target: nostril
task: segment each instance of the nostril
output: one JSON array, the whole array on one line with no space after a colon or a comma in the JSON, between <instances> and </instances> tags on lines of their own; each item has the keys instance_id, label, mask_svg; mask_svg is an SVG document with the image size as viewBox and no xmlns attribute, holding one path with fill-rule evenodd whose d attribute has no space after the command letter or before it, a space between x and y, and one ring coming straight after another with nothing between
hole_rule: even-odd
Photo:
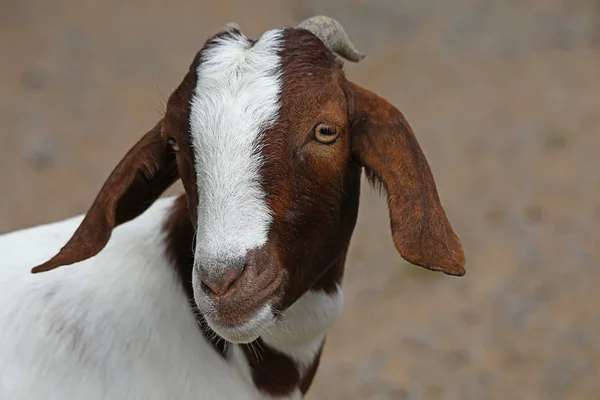
<instances>
[{"instance_id":1,"label":"nostril","mask_svg":"<svg viewBox=\"0 0 600 400\"><path fill-rule=\"evenodd\" d=\"M234 267L228 268L226 272L222 274L201 274L201 287L204 292L209 295L214 294L218 296L223 296L228 292L232 285L241 275L245 268L245 264L240 267Z\"/></svg>"},{"instance_id":2,"label":"nostril","mask_svg":"<svg viewBox=\"0 0 600 400\"><path fill-rule=\"evenodd\" d=\"M203 281L201 280L200 284L201 284L202 291L206 294L211 295L209 294L213 293L213 292L209 285L208 285Z\"/></svg>"}]
</instances>

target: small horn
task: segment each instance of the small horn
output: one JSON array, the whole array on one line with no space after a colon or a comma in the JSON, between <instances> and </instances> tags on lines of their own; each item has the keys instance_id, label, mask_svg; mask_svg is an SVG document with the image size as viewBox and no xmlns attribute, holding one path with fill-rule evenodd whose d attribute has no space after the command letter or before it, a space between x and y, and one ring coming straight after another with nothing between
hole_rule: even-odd
<instances>
[{"instance_id":1,"label":"small horn","mask_svg":"<svg viewBox=\"0 0 600 400\"><path fill-rule=\"evenodd\" d=\"M223 27L222 31L231 31L236 30L241 32L241 27L235 22L229 22Z\"/></svg>"},{"instance_id":2,"label":"small horn","mask_svg":"<svg viewBox=\"0 0 600 400\"><path fill-rule=\"evenodd\" d=\"M329 50L350 61L357 62L363 59L365 55L356 49L349 39L344 29L339 22L330 17L322 16L314 16L300 23L296 28L308 30L320 39Z\"/></svg>"}]
</instances>

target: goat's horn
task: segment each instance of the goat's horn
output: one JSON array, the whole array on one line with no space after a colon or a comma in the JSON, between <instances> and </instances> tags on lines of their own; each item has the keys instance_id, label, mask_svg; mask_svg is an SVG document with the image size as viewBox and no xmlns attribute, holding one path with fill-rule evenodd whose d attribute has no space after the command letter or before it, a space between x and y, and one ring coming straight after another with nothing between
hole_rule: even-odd
<instances>
[{"instance_id":1,"label":"goat's horn","mask_svg":"<svg viewBox=\"0 0 600 400\"><path fill-rule=\"evenodd\" d=\"M229 22L223 27L222 31L229 31L236 30L241 31L241 27L235 22Z\"/></svg>"},{"instance_id":2,"label":"goat's horn","mask_svg":"<svg viewBox=\"0 0 600 400\"><path fill-rule=\"evenodd\" d=\"M296 28L308 30L320 39L328 49L346 59L350 61L357 62L364 58L364 54L358 51L350 41L344 29L339 22L330 17L322 16L314 16L300 23Z\"/></svg>"}]
</instances>

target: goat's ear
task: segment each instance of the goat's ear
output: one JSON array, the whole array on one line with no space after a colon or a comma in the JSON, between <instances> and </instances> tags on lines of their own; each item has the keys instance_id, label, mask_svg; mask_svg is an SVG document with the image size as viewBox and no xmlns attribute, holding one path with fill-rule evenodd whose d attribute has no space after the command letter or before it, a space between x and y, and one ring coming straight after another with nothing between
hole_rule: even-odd
<instances>
[{"instance_id":1,"label":"goat's ear","mask_svg":"<svg viewBox=\"0 0 600 400\"><path fill-rule=\"evenodd\" d=\"M380 183L386 191L393 238L395 246L403 258L412 263L431 270L440 271L450 275L464 275L465 259L461 243L451 226L442 207L430 168L410 126L400 111L382 98L369 91L350 83L349 98L353 155L365 169L367 176L372 183Z\"/></svg>"},{"instance_id":2,"label":"goat's ear","mask_svg":"<svg viewBox=\"0 0 600 400\"><path fill-rule=\"evenodd\" d=\"M136 217L146 210L178 177L178 173L175 155L161 136L161 123L159 123L136 143L119 163L110 175L104 184L82 222L66 245L50 260L32 269L33 273L48 271L63 265L72 264L90 258L102 250L110 238L113 228Z\"/></svg>"}]
</instances>

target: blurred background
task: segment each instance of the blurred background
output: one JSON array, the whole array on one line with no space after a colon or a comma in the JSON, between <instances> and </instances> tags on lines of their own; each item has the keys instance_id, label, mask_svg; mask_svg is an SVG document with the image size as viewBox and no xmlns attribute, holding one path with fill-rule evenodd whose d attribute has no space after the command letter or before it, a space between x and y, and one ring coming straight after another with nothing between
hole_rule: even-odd
<instances>
[{"instance_id":1,"label":"blurred background","mask_svg":"<svg viewBox=\"0 0 600 400\"><path fill-rule=\"evenodd\" d=\"M465 245L468 275L455 279L405 264L392 247L385 201L365 186L358 225L347 264L345 312L331 332L309 399L407 399L411 400L518 399L598 399L600 395L600 0L430 0L182 1L0 0L0 233L64 218L86 211L108 174L132 144L159 119L167 97L178 84L203 41L233 19L251 38L272 27L295 24L317 13L338 18L357 47L369 55L362 63L346 66L347 77L389 99L406 114L429 160L445 210Z\"/></svg>"}]
</instances>

